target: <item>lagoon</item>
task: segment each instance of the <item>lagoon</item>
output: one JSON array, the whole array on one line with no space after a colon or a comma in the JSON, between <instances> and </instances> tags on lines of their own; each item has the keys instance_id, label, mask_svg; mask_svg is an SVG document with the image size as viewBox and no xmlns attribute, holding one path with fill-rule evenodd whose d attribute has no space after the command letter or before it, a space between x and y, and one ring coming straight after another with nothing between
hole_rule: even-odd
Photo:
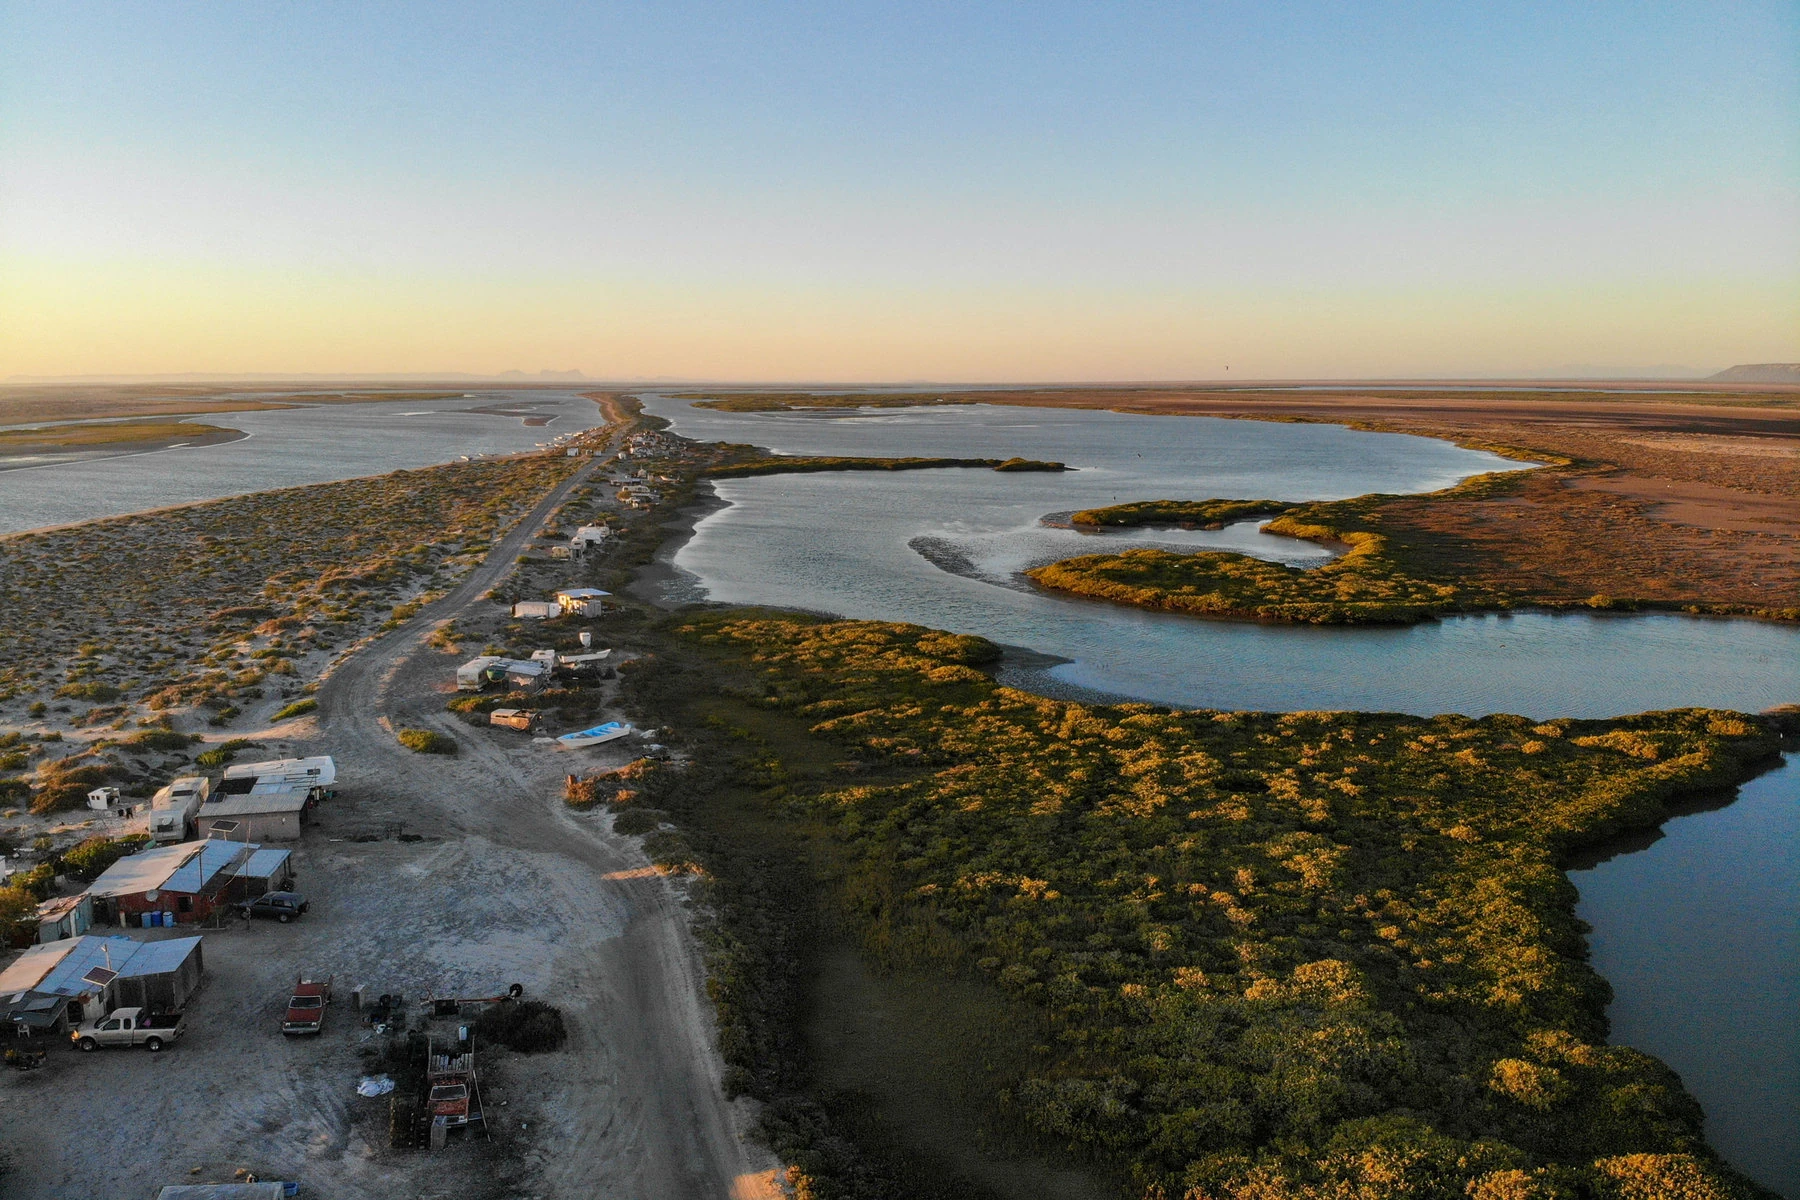
<instances>
[{"instance_id":1,"label":"lagoon","mask_svg":"<svg viewBox=\"0 0 1800 1200\"><path fill-rule=\"evenodd\" d=\"M440 401L405 400L352 404L306 404L306 396L246 395L245 400L293 402L302 406L290 409L216 413L187 418L195 423L240 429L250 436L223 444L178 448L0 471L0 534L9 533L278 488L306 485L440 464L469 454L522 452L556 436L603 423L598 406L573 391L479 391ZM484 408L549 418L548 425L526 425L523 416L475 411Z\"/></svg>"},{"instance_id":2,"label":"lagoon","mask_svg":"<svg viewBox=\"0 0 1800 1200\"><path fill-rule=\"evenodd\" d=\"M657 395L645 407L686 437L762 444L788 453L1026 457L1064 461L1081 469L1065 474L1002 474L976 469L751 477L714 481L721 506L698 521L693 536L668 556L674 579L661 585L664 597L801 608L857 618L908 621L980 635L1066 661L1021 663L1004 677L1021 687L1068 695L1115 695L1181 706L1279 710L1312 709L1595 717L1693 704L1755 711L1800 698L1800 629L1762 622L1677 616L1523 613L1461 617L1406 627L1300 627L1206 620L1044 593L1018 578L1024 568L1070 555L1144 544L1236 550L1279 561L1320 561L1320 547L1258 533L1253 523L1215 532L1046 528L1045 515L1120 501L1162 498L1332 499L1374 491L1413 492L1444 488L1474 473L1518 468L1518 463L1435 440L1330 426L976 405L797 413L723 413Z\"/></svg>"},{"instance_id":3,"label":"lagoon","mask_svg":"<svg viewBox=\"0 0 1800 1200\"><path fill-rule=\"evenodd\" d=\"M1800 1197L1800 1042L1795 1035L1800 1003L1800 874L1800 756L1788 755L1782 766L1744 785L1728 806L1672 818L1658 832L1622 843L1569 877L1581 893L1576 913L1591 925L1592 965L1612 984L1611 1040L1654 1054L1675 1069L1706 1111L1709 1141L1734 1165L1785 1196Z\"/></svg>"}]
</instances>

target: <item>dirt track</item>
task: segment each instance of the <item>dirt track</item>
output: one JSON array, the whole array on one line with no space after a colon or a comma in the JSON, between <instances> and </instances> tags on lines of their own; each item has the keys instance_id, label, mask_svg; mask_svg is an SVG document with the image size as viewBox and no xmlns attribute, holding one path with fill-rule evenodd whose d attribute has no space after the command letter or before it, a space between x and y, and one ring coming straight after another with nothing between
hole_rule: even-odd
<instances>
[{"instance_id":1,"label":"dirt track","mask_svg":"<svg viewBox=\"0 0 1800 1200\"><path fill-rule=\"evenodd\" d=\"M452 594L342 663L320 688L318 713L261 736L287 753L332 753L340 765L342 791L295 850L300 887L315 903L302 922L207 934L208 981L190 1006L191 1037L162 1055L115 1051L92 1056L56 1053L48 1069L0 1080L0 1132L18 1167L5 1192L20 1199L151 1195L164 1183L227 1178L235 1166L303 1183L307 1196L743 1197L773 1195L773 1159L742 1137L749 1113L723 1099L711 1012L680 886L651 871L635 840L611 835L608 817L571 813L559 798L570 757L504 731L470 730L442 710L455 659L424 645L432 629L474 605L507 573L532 530L589 472L584 470L543 501ZM571 1036L564 1051L531 1057L494 1053L489 1071L493 1142L466 1139L437 1155L386 1148L386 1101L357 1098L358 1051L375 1037L340 1003L319 1040L288 1043L276 1031L289 982L301 971L335 974L342 989L361 981L375 992L489 994L514 981L563 1008ZM439 727L462 745L458 757L412 755L389 732L402 725ZM607 746L583 761L625 760L633 751ZM425 840L403 843L383 834L394 822Z\"/></svg>"}]
</instances>

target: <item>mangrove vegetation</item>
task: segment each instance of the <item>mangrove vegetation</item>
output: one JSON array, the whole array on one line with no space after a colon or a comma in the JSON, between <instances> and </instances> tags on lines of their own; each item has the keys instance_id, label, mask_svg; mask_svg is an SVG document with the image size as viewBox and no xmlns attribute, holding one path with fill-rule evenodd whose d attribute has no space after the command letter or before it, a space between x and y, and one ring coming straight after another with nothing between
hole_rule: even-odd
<instances>
[{"instance_id":1,"label":"mangrove vegetation","mask_svg":"<svg viewBox=\"0 0 1800 1200\"><path fill-rule=\"evenodd\" d=\"M1682 797L1739 783L1776 752L1777 734L1759 717L1689 709L1591 721L1380 714L1175 711L1144 704L1089 706L1001 688L982 669L999 655L986 641L909 626L730 611L676 619L667 651L631 665L633 695L712 737L725 732L744 748L727 792L753 796L757 814L723 837L702 780L666 771L632 783L629 804L672 810L701 851L663 856L669 867L721 874L755 918L708 933L732 1089L770 1100L777 1141L809 1196L879 1194L866 1169L845 1154L828 1109L784 1100L780 1016L803 939L763 919L751 899L774 886L769 860L743 850L751 824L803 842L822 904L874 965L972 982L1020 1014L1010 1059L987 1064L986 1118L1145 1197L1235 1200L1401 1197L1722 1198L1765 1194L1724 1167L1704 1143L1699 1108L1662 1063L1628 1047L1605 1045L1607 986L1590 968L1563 862L1572 851L1620 831L1656 825Z\"/></svg>"}]
</instances>

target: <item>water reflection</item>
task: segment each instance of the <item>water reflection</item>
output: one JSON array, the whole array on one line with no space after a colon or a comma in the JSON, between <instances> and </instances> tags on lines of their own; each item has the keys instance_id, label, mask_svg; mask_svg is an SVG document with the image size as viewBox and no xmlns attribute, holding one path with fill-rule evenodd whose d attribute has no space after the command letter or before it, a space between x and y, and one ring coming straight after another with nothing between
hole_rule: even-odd
<instances>
[{"instance_id":1,"label":"water reflection","mask_svg":"<svg viewBox=\"0 0 1800 1200\"><path fill-rule=\"evenodd\" d=\"M1615 843L1596 865L1569 874L1581 894L1577 914L1591 925L1592 964L1614 987L1610 1040L1652 1053L1675 1069L1706 1111L1708 1140L1735 1166L1788 1197L1800 1197L1800 858L1800 760L1790 754L1782 767L1745 785L1730 805L1676 817L1641 844Z\"/></svg>"}]
</instances>

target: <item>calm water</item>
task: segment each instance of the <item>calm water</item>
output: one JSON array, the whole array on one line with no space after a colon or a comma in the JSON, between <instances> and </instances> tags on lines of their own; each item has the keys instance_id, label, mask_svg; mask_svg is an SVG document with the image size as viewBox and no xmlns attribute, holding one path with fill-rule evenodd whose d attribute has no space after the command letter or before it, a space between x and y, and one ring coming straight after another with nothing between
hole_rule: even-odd
<instances>
[{"instance_id":1,"label":"calm water","mask_svg":"<svg viewBox=\"0 0 1800 1200\"><path fill-rule=\"evenodd\" d=\"M673 560L693 598L808 608L855 617L903 620L977 634L1069 659L1066 664L1013 680L1036 689L1089 689L1184 706L1599 716L1692 704L1756 710L1800 698L1800 632L1763 623L1678 617L1523 614L1461 618L1395 629L1302 628L1208 621L1040 593L1015 578L1021 568L1074 554L1147 543L1230 548L1285 561L1318 560L1319 548L1239 526L1212 534L1153 531L1086 533L1042 527L1043 515L1127 499L1226 497L1298 499L1442 488L1467 475L1516 465L1433 440L1308 425L979 406L867 411L857 416L718 413L659 397L646 406L689 436L762 444L792 453L1029 457L1067 461L1081 470L1063 474L1000 474L983 470L815 474L718 481L717 492L730 505L706 517Z\"/></svg>"},{"instance_id":2,"label":"calm water","mask_svg":"<svg viewBox=\"0 0 1800 1200\"><path fill-rule=\"evenodd\" d=\"M556 435L601 423L597 405L570 392L475 392L471 396L437 401L402 401L207 415L188 420L242 430L251 436L234 442L43 467L0 471L0 534L269 489L318 483L436 464L467 455L528 450ZM556 417L546 426L526 426L520 417L468 411L484 406Z\"/></svg>"},{"instance_id":3,"label":"calm water","mask_svg":"<svg viewBox=\"0 0 1800 1200\"><path fill-rule=\"evenodd\" d=\"M1654 843L1569 875L1582 895L1577 911L1592 927L1593 965L1613 984L1612 1040L1652 1053L1676 1069L1707 1111L1709 1139L1736 1166L1788 1197L1800 1197L1800 976L1800 759L1790 755L1783 767L1748 783L1729 807L1670 820Z\"/></svg>"},{"instance_id":4,"label":"calm water","mask_svg":"<svg viewBox=\"0 0 1800 1200\"><path fill-rule=\"evenodd\" d=\"M1451 619L1403 629L1291 628L1198 620L1037 593L1018 584L1018 570L1054 558L1136 542L1224 546L1290 562L1316 552L1242 526L1212 534L1083 534L1040 526L1042 515L1126 499L1227 497L1295 499L1429 489L1508 464L1438 442L1329 427L987 407L865 411L864 415L720 414L662 398L648 406L688 436L763 444L793 453L1031 457L1066 461L1084 469L1073 475L1001 475L979 470L789 476L720 481L717 494L730 505L706 517L673 559L686 595L908 621L984 635L1072 660L1047 672L1018 672L1012 681L1037 690L1090 689L1178 705L1598 716L1693 704L1755 710L1800 699L1800 631L1762 623L1676 617L1524 614ZM1709 1137L1742 1170L1800 1200L1794 1165L1800 1125L1797 869L1800 853L1800 771L1792 766L1747 785L1737 804L1670 822L1661 841L1575 875L1593 935L1595 965L1615 986L1614 1039L1658 1055L1676 1068L1707 1111Z\"/></svg>"}]
</instances>

